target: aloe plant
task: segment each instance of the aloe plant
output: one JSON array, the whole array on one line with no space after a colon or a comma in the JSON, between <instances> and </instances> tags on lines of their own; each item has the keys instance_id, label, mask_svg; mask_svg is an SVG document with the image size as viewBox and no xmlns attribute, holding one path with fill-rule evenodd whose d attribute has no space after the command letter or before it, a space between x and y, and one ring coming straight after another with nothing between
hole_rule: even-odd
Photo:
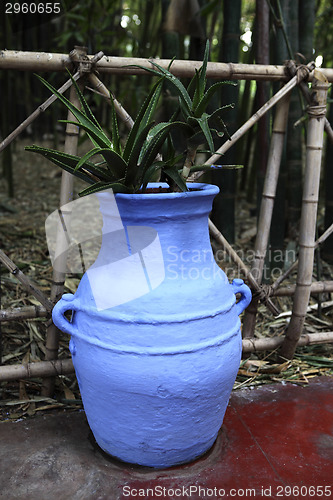
<instances>
[{"instance_id":1,"label":"aloe plant","mask_svg":"<svg viewBox=\"0 0 333 500\"><path fill-rule=\"evenodd\" d=\"M125 143L124 147L121 146L116 115L112 100L111 140L105 133L93 114L76 82L72 79L80 100L82 109L80 110L43 78L38 76L45 86L55 94L73 114L77 121L60 120L65 123L73 123L86 132L94 147L87 153L81 157L64 153L60 151L35 145L26 147L27 151L39 153L60 167L90 184L87 188L80 192L80 196L86 195L110 188L115 192L133 193L145 188L158 169L173 170L172 179L183 189L184 185L175 167L170 169L170 164L162 165L156 158L166 138L172 130L183 130L189 133L189 128L187 124L181 121L165 122L155 125L152 119L161 91L162 79L155 84L142 106ZM101 160L94 163L91 158L99 156Z\"/></svg>"},{"instance_id":2,"label":"aloe plant","mask_svg":"<svg viewBox=\"0 0 333 500\"><path fill-rule=\"evenodd\" d=\"M56 150L35 145L26 147L27 151L39 153L58 166L87 182L89 186L80 192L81 196L112 188L114 192L134 193L145 190L149 182L159 173L163 172L170 185L177 190L187 191L186 180L190 172L199 168L193 163L200 144L206 142L210 152L214 153L213 134L221 135L227 130L220 115L223 107L208 115L206 109L213 95L225 82L218 82L206 90L206 73L209 50L209 45L207 41L203 65L195 74L187 90L183 85L171 72L154 63L154 68L145 69L160 77L143 103L124 145L121 144L115 108L111 99L112 110L111 117L111 139L107 136L93 114L76 82L72 79L81 104L80 110L39 75L41 82L71 111L77 122L61 120L65 123L73 123L85 131L92 143L93 148L82 156L70 155ZM167 122L155 124L153 118L161 92L164 79L170 81L179 95L179 112L183 117L178 119L178 112ZM184 156L176 154L172 141L172 132L183 132L187 138L187 151L181 169L179 165ZM164 150L163 161L158 156L160 150ZM212 125L217 123L220 129L219 133Z\"/></svg>"},{"instance_id":3,"label":"aloe plant","mask_svg":"<svg viewBox=\"0 0 333 500\"><path fill-rule=\"evenodd\" d=\"M225 133L229 136L226 126L222 118L223 110L228 107L233 107L233 104L221 107L209 114L206 110L214 94L225 84L236 85L234 82L226 81L217 82L207 88L207 78L206 74L209 55L209 43L207 40L204 56L203 63L200 69L195 71L195 74L186 89L182 82L178 79L169 71L172 61L168 69L163 68L154 61L151 62L155 69L138 66L153 74L165 79L172 85L179 97L179 109L182 114L185 121L189 126L191 131L187 141L187 152L181 175L184 182L193 170L194 162L199 145L206 141L208 146L208 150L212 155L214 152L213 134L215 134L220 137Z\"/></svg>"}]
</instances>

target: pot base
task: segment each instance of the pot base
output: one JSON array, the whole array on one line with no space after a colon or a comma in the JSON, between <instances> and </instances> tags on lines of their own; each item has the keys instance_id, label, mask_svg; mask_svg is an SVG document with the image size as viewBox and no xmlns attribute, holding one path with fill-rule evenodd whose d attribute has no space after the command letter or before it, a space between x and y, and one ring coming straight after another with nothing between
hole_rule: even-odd
<instances>
[{"instance_id":1,"label":"pot base","mask_svg":"<svg viewBox=\"0 0 333 500\"><path fill-rule=\"evenodd\" d=\"M90 431L88 438L95 451L101 454L104 459L122 468L128 468L135 469L139 471L160 470L172 469L172 468L186 465L190 466L195 464L199 461L208 460L211 456L215 457L215 450L216 446L221 452L222 443L221 430L206 450L188 459L167 465L148 465L144 463L139 463L127 460L123 460L115 455L113 455L103 449L96 440L91 430Z\"/></svg>"}]
</instances>

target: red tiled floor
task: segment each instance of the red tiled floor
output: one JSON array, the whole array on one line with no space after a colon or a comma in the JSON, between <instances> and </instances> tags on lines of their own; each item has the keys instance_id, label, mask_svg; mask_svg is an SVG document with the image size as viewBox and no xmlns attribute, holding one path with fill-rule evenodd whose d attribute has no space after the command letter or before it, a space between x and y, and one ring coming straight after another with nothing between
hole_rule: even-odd
<instances>
[{"instance_id":1,"label":"red tiled floor","mask_svg":"<svg viewBox=\"0 0 333 500\"><path fill-rule=\"evenodd\" d=\"M5 422L0 424L0 498L30 500L102 499L115 500L128 498L163 499L191 498L192 500L234 498L333 498L333 377L320 377L305 387L290 385L273 385L233 392L222 428L214 446L204 457L190 464L159 471L122 464L107 457L93 445L83 413L58 413L16 423Z\"/></svg>"}]
</instances>

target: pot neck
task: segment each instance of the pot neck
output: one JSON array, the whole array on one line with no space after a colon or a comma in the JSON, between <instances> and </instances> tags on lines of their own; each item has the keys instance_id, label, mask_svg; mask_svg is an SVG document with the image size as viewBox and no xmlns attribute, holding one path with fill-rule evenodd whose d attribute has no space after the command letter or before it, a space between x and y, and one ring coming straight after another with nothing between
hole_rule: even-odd
<instances>
[{"instance_id":1,"label":"pot neck","mask_svg":"<svg viewBox=\"0 0 333 500\"><path fill-rule=\"evenodd\" d=\"M208 228L208 216L211 210L213 199L219 190L215 185L193 183L190 191L182 193L155 192L150 194L117 194L113 196L108 193L99 193L100 208L103 218L103 240L115 241L115 232L125 227L128 234L134 226L149 228L157 233L162 248L165 260L172 262L176 260L175 254L187 255L188 250L200 252L211 252ZM155 188L160 186L165 187L164 183L152 183L147 186ZM151 238L148 230L147 241Z\"/></svg>"}]
</instances>

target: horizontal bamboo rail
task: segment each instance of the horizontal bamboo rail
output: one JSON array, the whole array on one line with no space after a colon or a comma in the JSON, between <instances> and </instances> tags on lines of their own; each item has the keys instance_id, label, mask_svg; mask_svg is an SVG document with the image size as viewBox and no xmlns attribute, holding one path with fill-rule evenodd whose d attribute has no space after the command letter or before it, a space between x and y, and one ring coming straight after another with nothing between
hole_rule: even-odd
<instances>
[{"instance_id":1,"label":"horizontal bamboo rail","mask_svg":"<svg viewBox=\"0 0 333 500\"><path fill-rule=\"evenodd\" d=\"M9 381L14 380L44 377L52 377L60 375L64 375L74 373L74 367L71 359L66 359L62 360L42 361L18 365L20 364L12 365L0 366L0 381Z\"/></svg>"},{"instance_id":2,"label":"horizontal bamboo rail","mask_svg":"<svg viewBox=\"0 0 333 500\"><path fill-rule=\"evenodd\" d=\"M50 313L47 309L42 306L25 306L27 307L22 307L10 309L4 309L0 310L0 322L24 320L27 319L44 318L49 317Z\"/></svg>"},{"instance_id":3,"label":"horizontal bamboo rail","mask_svg":"<svg viewBox=\"0 0 333 500\"><path fill-rule=\"evenodd\" d=\"M23 379L51 377L61 375L68 375L74 373L74 369L72 359L46 361L42 361L25 364L0 366L0 382ZM284 342L284 336L277 337L258 339L243 339L242 342L243 353L257 352L276 349ZM305 334L301 336L298 342L298 346L302 346L327 343L333 343L333 331L313 334Z\"/></svg>"},{"instance_id":4,"label":"horizontal bamboo rail","mask_svg":"<svg viewBox=\"0 0 333 500\"><path fill-rule=\"evenodd\" d=\"M321 281L319 282L313 282L310 287L310 294L333 293L333 281ZM275 290L274 289L272 294L274 297L279 296L290 296L294 295L296 288L296 284L286 285L288 286L281 287Z\"/></svg>"},{"instance_id":5,"label":"horizontal bamboo rail","mask_svg":"<svg viewBox=\"0 0 333 500\"><path fill-rule=\"evenodd\" d=\"M258 351L273 350L279 347L283 344L285 336L280 337L276 336L275 337L269 338L255 339L251 338L243 339L242 344L243 349L243 353L248 353ZM303 334L298 341L297 347L301 347L316 344L333 343L333 332L321 332L323 333L309 334Z\"/></svg>"},{"instance_id":6,"label":"horizontal bamboo rail","mask_svg":"<svg viewBox=\"0 0 333 500\"><path fill-rule=\"evenodd\" d=\"M0 322L15 321L40 318L47 318L50 316L50 312L42 306L27 306L17 308L0 310ZM267 293L268 296L273 297L292 296L295 292L296 284L291 284L274 290L271 286L266 287ZM311 294L333 293L333 281L312 282L311 289Z\"/></svg>"},{"instance_id":7,"label":"horizontal bamboo rail","mask_svg":"<svg viewBox=\"0 0 333 500\"><path fill-rule=\"evenodd\" d=\"M68 54L37 52L2 50L0 53L0 69L12 69L26 71L64 71L67 69L74 70L73 62ZM290 80L283 65L267 65L213 62L209 62L207 68L207 78L214 78L240 80L283 81ZM109 56L105 55L96 65L96 69L101 73L106 72L116 74L141 74L145 71L132 66L140 65L144 67L151 68L151 61L157 62L162 67L167 69L171 60L159 59L132 58ZM172 64L171 69L172 73L180 77L190 77L195 73L195 69L199 69L202 64L200 61L191 61L175 60ZM329 68L320 69L329 81L333 83L333 69ZM94 56L89 55L88 58L92 60ZM308 77L311 81L312 76Z\"/></svg>"}]
</instances>

